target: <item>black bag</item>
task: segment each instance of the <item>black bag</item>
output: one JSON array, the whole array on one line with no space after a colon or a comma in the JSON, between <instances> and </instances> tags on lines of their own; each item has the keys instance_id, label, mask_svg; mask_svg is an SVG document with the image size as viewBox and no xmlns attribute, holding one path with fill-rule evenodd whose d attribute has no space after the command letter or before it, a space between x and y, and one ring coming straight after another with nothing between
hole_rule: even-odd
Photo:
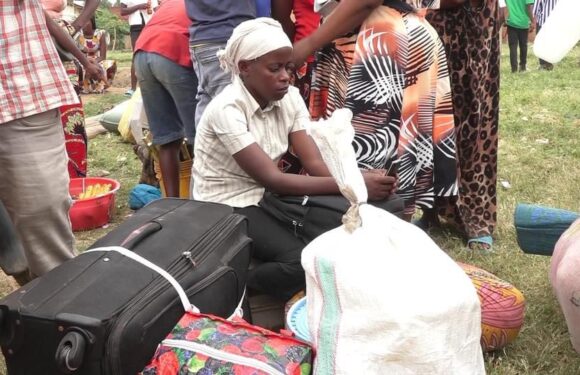
<instances>
[{"instance_id":1,"label":"black bag","mask_svg":"<svg viewBox=\"0 0 580 375\"><path fill-rule=\"evenodd\" d=\"M0 339L8 371L10 375L99 374L128 375L137 373L149 362L158 344L171 330L183 314L183 306L173 287L158 273L119 253L95 251L82 254L28 284L0 301L1 324ZM130 249L172 275L185 290L190 300L203 312L228 317L234 312L244 293L247 270L250 258L250 241L246 234L246 219L225 205L175 199L163 199L154 202L137 212L124 223L94 244L92 248L119 245Z\"/></svg>"},{"instance_id":2,"label":"black bag","mask_svg":"<svg viewBox=\"0 0 580 375\"><path fill-rule=\"evenodd\" d=\"M346 212L350 206L348 200L341 195L292 196L284 195L280 196L270 192L266 192L259 204L266 212L285 225L298 237L309 242L321 234L342 225L342 217ZM402 219L404 208L403 198L395 194L392 194L387 200L368 202L373 206L384 209Z\"/></svg>"}]
</instances>

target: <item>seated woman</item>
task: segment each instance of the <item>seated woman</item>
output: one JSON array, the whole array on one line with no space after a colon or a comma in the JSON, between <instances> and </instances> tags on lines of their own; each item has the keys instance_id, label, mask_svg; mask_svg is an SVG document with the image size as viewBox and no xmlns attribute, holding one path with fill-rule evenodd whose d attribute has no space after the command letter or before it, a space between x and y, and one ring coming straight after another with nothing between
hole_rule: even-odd
<instances>
[{"instance_id":1,"label":"seated woman","mask_svg":"<svg viewBox=\"0 0 580 375\"><path fill-rule=\"evenodd\" d=\"M108 35L106 31L97 29L94 15L91 20L82 29L82 33L79 37L78 43L82 52L86 54L89 59L99 64L106 73L106 80L93 80L89 78L84 74L84 69L80 73L80 80L82 83L82 93L103 93L111 85L117 69L115 60L106 60L107 54Z\"/></svg>"},{"instance_id":2,"label":"seated woman","mask_svg":"<svg viewBox=\"0 0 580 375\"><path fill-rule=\"evenodd\" d=\"M305 277L300 261L305 241L295 236L292 230L274 219L258 205L266 190L277 194L303 195L339 194L339 189L323 161L315 144L305 130L309 117L305 104L297 89L290 86L290 78L294 66L292 62L292 44L277 21L267 18L260 18L241 23L234 31L224 51L220 51L221 67L232 72L233 82L211 101L204 112L197 129L194 147L195 160L192 170L194 199L228 204L247 217L249 224L249 235L253 240L253 256L263 262L249 272L248 285L251 289L286 300L304 287ZM365 173L364 177L370 200L381 200L387 198L395 188L395 178L375 173ZM277 162L290 146L293 148L309 175L284 174L277 167Z\"/></svg>"}]
</instances>

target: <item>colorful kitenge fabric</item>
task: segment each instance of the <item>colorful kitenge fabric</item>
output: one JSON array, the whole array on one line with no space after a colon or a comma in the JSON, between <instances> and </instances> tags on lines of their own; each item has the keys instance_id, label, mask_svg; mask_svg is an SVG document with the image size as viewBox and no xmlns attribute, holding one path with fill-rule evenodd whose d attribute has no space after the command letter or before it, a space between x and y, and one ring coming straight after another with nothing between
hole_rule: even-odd
<instances>
[{"instance_id":1,"label":"colorful kitenge fabric","mask_svg":"<svg viewBox=\"0 0 580 375\"><path fill-rule=\"evenodd\" d=\"M63 128L65 140L65 145L69 161L68 166L69 176L72 178L85 177L87 173L87 148L88 140L85 127L85 120L83 106L79 95L80 89L78 77L79 67L77 61L64 61L62 62L69 80L74 88L78 99L78 104L64 105L59 108L61 115L61 121ZM61 26L65 32L69 33L69 29L67 28L70 24L66 21L62 20L55 20L59 26Z\"/></svg>"},{"instance_id":2,"label":"colorful kitenge fabric","mask_svg":"<svg viewBox=\"0 0 580 375\"><path fill-rule=\"evenodd\" d=\"M459 162L459 196L455 199L450 199L442 212L465 232L468 238L491 235L496 227L497 198L496 194L499 115L500 57L498 10L498 0L483 0L481 7L471 9L468 5L446 10L433 10L428 12L427 18L440 35L447 53L451 80L457 141L457 158Z\"/></svg>"},{"instance_id":3,"label":"colorful kitenge fabric","mask_svg":"<svg viewBox=\"0 0 580 375\"><path fill-rule=\"evenodd\" d=\"M106 81L102 80L97 81L84 77L84 71L81 72L82 80L82 93L102 93L111 85L117 70L116 61L112 60L103 60L98 63L106 74ZM86 54L89 59L96 60L100 57L100 43L103 38L108 39L108 36L105 30L95 30L95 31L92 37L86 37L85 35L81 34L78 41L81 51Z\"/></svg>"},{"instance_id":4,"label":"colorful kitenge fabric","mask_svg":"<svg viewBox=\"0 0 580 375\"><path fill-rule=\"evenodd\" d=\"M334 110L345 107L353 111L352 123L355 129L354 147L360 167L367 169L387 169L389 174L398 174L398 194L405 199L405 214L412 214L417 206L424 208L432 208L436 197L447 197L457 195L455 141L453 111L445 51L437 33L424 18L424 8L408 14L386 6L380 6L373 11L361 26L358 32L335 40L319 52L312 82L310 110L312 118L327 118ZM432 1L412 1L413 6L431 6Z\"/></svg>"},{"instance_id":5,"label":"colorful kitenge fabric","mask_svg":"<svg viewBox=\"0 0 580 375\"><path fill-rule=\"evenodd\" d=\"M313 354L310 346L298 340L275 333L249 324L241 320L231 321L212 316L186 313L168 336L167 340L183 343L191 342L201 346L200 350L185 349L163 344L158 348L151 363L143 370L142 375L216 375L221 374L244 375L263 375L267 373L250 365L244 358L252 361L258 361L273 370L282 374L301 375L307 375L311 373L311 369ZM211 354L210 351L204 350L202 346L208 347L219 352Z\"/></svg>"},{"instance_id":6,"label":"colorful kitenge fabric","mask_svg":"<svg viewBox=\"0 0 580 375\"><path fill-rule=\"evenodd\" d=\"M502 348L514 341L518 335L524 321L525 309L525 300L523 294L512 285L490 273L477 267L470 265L458 263L471 279L477 291L480 301L482 312L482 331L481 344L484 351L494 351Z\"/></svg>"}]
</instances>

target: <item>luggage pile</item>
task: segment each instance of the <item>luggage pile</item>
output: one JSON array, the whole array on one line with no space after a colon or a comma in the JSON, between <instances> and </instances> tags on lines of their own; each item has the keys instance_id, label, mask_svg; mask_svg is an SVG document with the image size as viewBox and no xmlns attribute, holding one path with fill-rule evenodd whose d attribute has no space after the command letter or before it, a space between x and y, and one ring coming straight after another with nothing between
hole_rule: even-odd
<instances>
[{"instance_id":1,"label":"luggage pile","mask_svg":"<svg viewBox=\"0 0 580 375\"><path fill-rule=\"evenodd\" d=\"M353 132L350 123L350 112L339 111L322 127L313 126L312 133L326 162L350 205L341 226L321 234L305 248L301 260L306 273L307 295L300 305L307 315L307 335L311 343L253 325L243 319L243 311L247 311L246 279L251 257L251 241L247 235L246 219L225 205L179 199L160 199L145 206L117 228L94 243L87 251L0 300L0 340L9 375L34 375L81 374L85 375L272 374L276 375L339 374L481 374L485 372L480 342L482 318L480 300L472 282L461 267L453 261L422 231L381 208L366 204L367 192L351 146Z\"/></svg>"}]
</instances>

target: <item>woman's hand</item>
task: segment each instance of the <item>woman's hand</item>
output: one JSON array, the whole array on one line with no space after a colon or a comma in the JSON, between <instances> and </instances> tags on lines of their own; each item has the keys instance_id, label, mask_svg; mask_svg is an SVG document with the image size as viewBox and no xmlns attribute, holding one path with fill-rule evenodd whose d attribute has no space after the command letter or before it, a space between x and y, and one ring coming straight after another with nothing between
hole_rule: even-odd
<instances>
[{"instance_id":1,"label":"woman's hand","mask_svg":"<svg viewBox=\"0 0 580 375\"><path fill-rule=\"evenodd\" d=\"M102 80L106 82L106 76L104 71L100 65L95 62L91 60L87 60L87 64L84 65L86 77L91 79L98 80Z\"/></svg>"},{"instance_id":2,"label":"woman's hand","mask_svg":"<svg viewBox=\"0 0 580 375\"><path fill-rule=\"evenodd\" d=\"M368 200L373 201L382 200L387 198L396 191L397 185L397 181L395 177L391 176L384 175L384 170L369 170L367 171L363 171L363 176L368 193Z\"/></svg>"}]
</instances>

